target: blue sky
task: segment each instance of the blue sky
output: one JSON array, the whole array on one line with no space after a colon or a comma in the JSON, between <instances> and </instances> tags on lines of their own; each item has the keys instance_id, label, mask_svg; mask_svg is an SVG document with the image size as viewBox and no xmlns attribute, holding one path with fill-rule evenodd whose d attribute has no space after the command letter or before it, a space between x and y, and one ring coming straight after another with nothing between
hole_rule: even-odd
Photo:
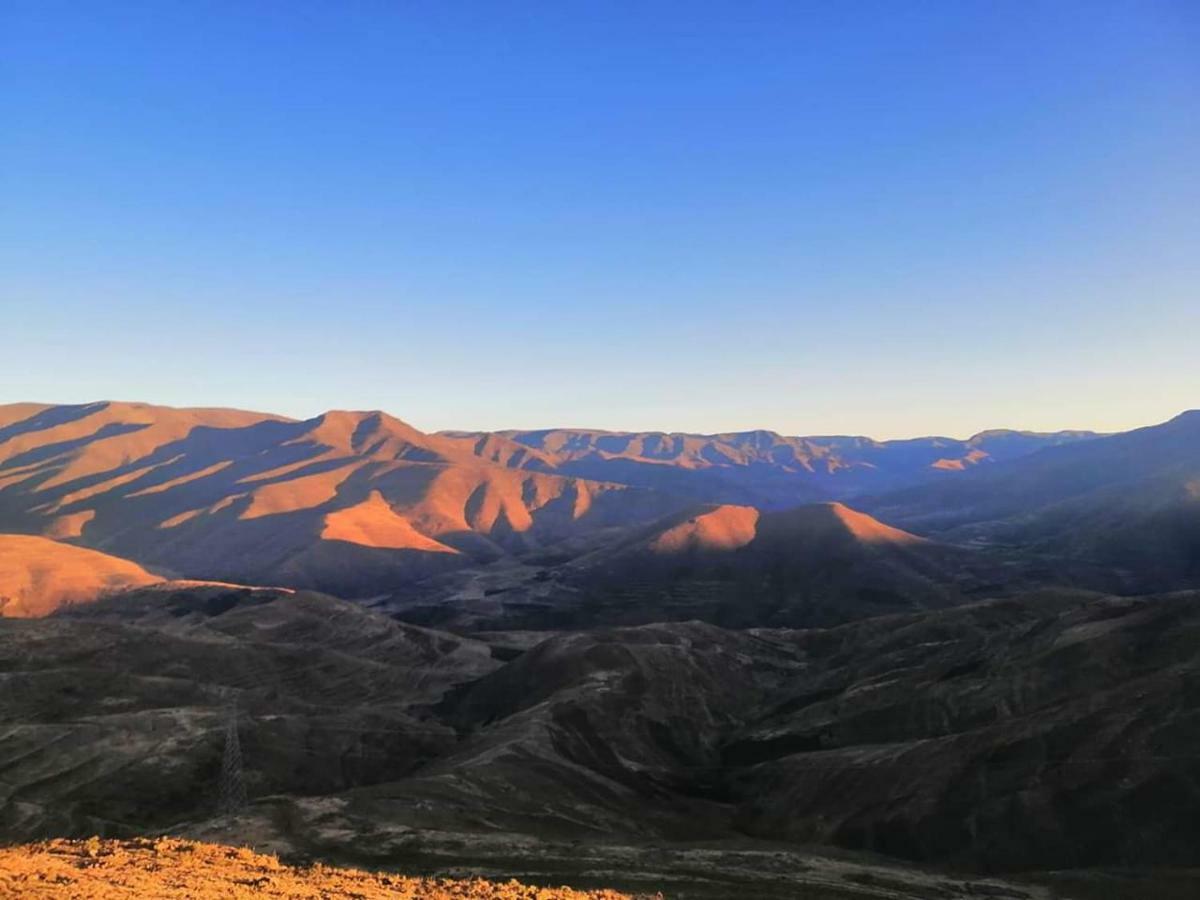
<instances>
[{"instance_id":1,"label":"blue sky","mask_svg":"<svg viewBox=\"0 0 1200 900\"><path fill-rule=\"evenodd\" d=\"M122 399L266 409L304 417L328 408L383 408L426 429L579 426L707 431L767 427L788 433L965 434L987 427L1118 429L1160 420L1200 403L1200 5L1182 2L593 2L589 3L235 2L72 2L8 0L0 14L0 401Z\"/></svg>"}]
</instances>

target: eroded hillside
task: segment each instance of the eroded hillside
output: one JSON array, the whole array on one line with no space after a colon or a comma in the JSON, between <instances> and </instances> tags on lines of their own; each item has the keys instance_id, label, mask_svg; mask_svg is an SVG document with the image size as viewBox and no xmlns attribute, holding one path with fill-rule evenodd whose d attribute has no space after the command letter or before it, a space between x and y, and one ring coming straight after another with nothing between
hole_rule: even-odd
<instances>
[{"instance_id":1,"label":"eroded hillside","mask_svg":"<svg viewBox=\"0 0 1200 900\"><path fill-rule=\"evenodd\" d=\"M134 834L170 828L227 841L246 834L287 852L380 865L402 859L439 870L484 858L489 871L533 870L578 851L552 848L568 841L626 844L785 841L790 853L815 845L991 871L1109 864L1188 865L1197 839L1195 799L1200 602L1193 593L1140 599L1060 592L873 619L829 629L732 631L696 622L548 634L490 634L471 639L404 625L345 601L313 595L207 587L174 591L146 589L37 620L0 620L0 667L5 673L0 741L1 829L9 840L55 835ZM236 828L220 816L220 764L231 723L237 728L250 807Z\"/></svg>"},{"instance_id":2,"label":"eroded hillside","mask_svg":"<svg viewBox=\"0 0 1200 900\"><path fill-rule=\"evenodd\" d=\"M179 577L319 589L350 597L374 596L426 576L552 545L565 539L652 520L683 506L683 500L654 492L497 464L446 438L427 434L381 412L330 412L304 422L230 410L183 410L128 403L99 403L74 407L0 406L0 531L41 535L97 549ZM516 449L524 458L537 458L533 451Z\"/></svg>"}]
</instances>

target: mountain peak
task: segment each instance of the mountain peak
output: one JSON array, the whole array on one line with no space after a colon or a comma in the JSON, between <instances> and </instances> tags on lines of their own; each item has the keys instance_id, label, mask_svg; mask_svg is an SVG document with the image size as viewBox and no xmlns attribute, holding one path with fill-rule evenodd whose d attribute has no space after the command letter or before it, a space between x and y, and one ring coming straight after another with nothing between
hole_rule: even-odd
<instances>
[{"instance_id":1,"label":"mountain peak","mask_svg":"<svg viewBox=\"0 0 1200 900\"><path fill-rule=\"evenodd\" d=\"M769 514L762 519L760 534L764 539L806 541L825 539L849 539L857 543L874 545L887 544L895 545L924 543L926 539L886 524L866 514L837 501L805 505Z\"/></svg>"},{"instance_id":2,"label":"mountain peak","mask_svg":"<svg viewBox=\"0 0 1200 900\"><path fill-rule=\"evenodd\" d=\"M721 505L692 516L661 532L649 542L651 551L660 554L670 554L699 551L725 551L737 549L751 542L756 534L756 525L759 519L759 511L751 507L732 505Z\"/></svg>"},{"instance_id":3,"label":"mountain peak","mask_svg":"<svg viewBox=\"0 0 1200 900\"><path fill-rule=\"evenodd\" d=\"M1190 409L1182 412L1164 424L1200 424L1200 409Z\"/></svg>"},{"instance_id":4,"label":"mountain peak","mask_svg":"<svg viewBox=\"0 0 1200 900\"><path fill-rule=\"evenodd\" d=\"M352 454L394 459L423 457L427 461L444 460L457 455L452 444L439 436L427 434L398 418L379 410L330 410L310 420L311 427L307 433L308 438Z\"/></svg>"}]
</instances>

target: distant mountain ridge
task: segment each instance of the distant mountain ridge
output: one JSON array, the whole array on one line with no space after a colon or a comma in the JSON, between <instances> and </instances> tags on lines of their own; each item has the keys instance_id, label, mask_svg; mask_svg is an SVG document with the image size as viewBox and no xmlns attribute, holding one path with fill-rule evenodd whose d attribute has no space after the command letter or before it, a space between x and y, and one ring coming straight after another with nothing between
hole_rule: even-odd
<instances>
[{"instance_id":1,"label":"distant mountain ridge","mask_svg":"<svg viewBox=\"0 0 1200 900\"><path fill-rule=\"evenodd\" d=\"M1040 433L995 429L981 432L965 440L937 437L881 441L859 436L785 436L769 430L707 434L655 432L616 432L581 429L548 429L531 431L441 432L443 436L477 449L498 438L507 441L504 452L489 446L489 457L502 464L529 467L551 466L561 473L688 494L709 503L741 503L774 509L819 500L851 498L860 494L937 480L940 476L1026 455L1041 449L1098 437L1095 432L1071 431ZM514 443L537 456L511 454Z\"/></svg>"},{"instance_id":2,"label":"distant mountain ridge","mask_svg":"<svg viewBox=\"0 0 1200 900\"><path fill-rule=\"evenodd\" d=\"M1164 425L1111 436L1075 431L1040 434L991 429L963 441L935 437L883 442L861 437L787 437L765 430L704 435L573 430L426 433L382 411L331 411L307 420L228 409L177 409L137 403L100 402L75 405L16 404L0 407L0 533L32 535L85 547L170 577L321 590L341 597L391 601L418 584L459 570L512 563L531 569L526 577L501 581L525 585L539 570L605 556L644 530L661 531L663 545L725 540L735 547L781 511L814 504L847 503L874 516L867 530L895 527L948 544L994 545L1132 569L1160 566L1165 575L1155 589L1200 582L1200 529L1193 514L1200 486L1200 413L1186 414ZM945 578L945 557L920 579L957 584L961 573L982 571L974 562L955 557ZM806 533L799 545L780 544L778 558L811 558L817 532ZM840 590L861 590L860 580L837 577ZM966 579L976 586L997 583L990 574ZM929 555L895 544L897 557ZM1043 569L1051 582L1061 570L1051 559ZM1120 588L1104 575L1101 588Z\"/></svg>"},{"instance_id":3,"label":"distant mountain ridge","mask_svg":"<svg viewBox=\"0 0 1200 900\"><path fill-rule=\"evenodd\" d=\"M999 543L1023 549L1079 558L1127 570L1130 590L1145 591L1200 585L1200 410L1191 410L1164 423L1077 444L1054 447L977 472L959 480L887 493L862 500L871 513L924 533L982 545Z\"/></svg>"}]
</instances>

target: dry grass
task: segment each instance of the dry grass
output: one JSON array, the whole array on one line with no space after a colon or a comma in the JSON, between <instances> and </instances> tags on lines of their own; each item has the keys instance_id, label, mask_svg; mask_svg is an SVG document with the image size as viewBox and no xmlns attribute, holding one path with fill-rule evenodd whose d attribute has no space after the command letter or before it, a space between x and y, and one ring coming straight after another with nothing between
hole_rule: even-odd
<instances>
[{"instance_id":1,"label":"dry grass","mask_svg":"<svg viewBox=\"0 0 1200 900\"><path fill-rule=\"evenodd\" d=\"M122 900L136 898L207 900L249 898L321 898L325 900L498 900L632 900L628 895L607 890L591 891L530 886L511 881L429 879L316 865L300 868L284 865L276 857L259 854L247 849L168 838L147 838L118 841L92 838L85 840L56 840L0 849L0 898L74 898L78 900Z\"/></svg>"},{"instance_id":2,"label":"dry grass","mask_svg":"<svg viewBox=\"0 0 1200 900\"><path fill-rule=\"evenodd\" d=\"M38 536L0 534L0 616L31 617L46 615L63 605L94 600L106 591L148 585L162 580L133 562L93 550L62 543Z\"/></svg>"},{"instance_id":3,"label":"dry grass","mask_svg":"<svg viewBox=\"0 0 1200 900\"><path fill-rule=\"evenodd\" d=\"M664 531L651 541L650 548L654 553L671 554L692 551L731 551L750 543L755 537L759 513L755 508L733 505L723 505L693 517Z\"/></svg>"}]
</instances>

